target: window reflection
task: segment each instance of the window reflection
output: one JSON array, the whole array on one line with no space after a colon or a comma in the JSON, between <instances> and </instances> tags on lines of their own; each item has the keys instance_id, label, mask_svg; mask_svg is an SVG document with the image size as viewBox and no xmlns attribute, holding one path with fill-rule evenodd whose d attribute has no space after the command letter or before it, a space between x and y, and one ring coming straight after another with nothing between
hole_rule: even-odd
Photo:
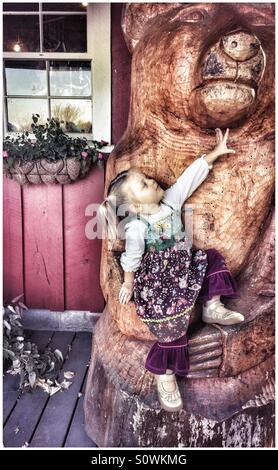
<instances>
[{"instance_id":1,"label":"window reflection","mask_svg":"<svg viewBox=\"0 0 278 470\"><path fill-rule=\"evenodd\" d=\"M3 11L38 11L39 9L39 3L34 3L28 2L30 3L24 3L16 2L18 3L3 2Z\"/></svg>"},{"instance_id":2,"label":"window reflection","mask_svg":"<svg viewBox=\"0 0 278 470\"><path fill-rule=\"evenodd\" d=\"M51 99L51 116L59 119L64 121L63 127L66 132L87 133L92 133L92 115L91 100L66 99Z\"/></svg>"},{"instance_id":3,"label":"window reflection","mask_svg":"<svg viewBox=\"0 0 278 470\"><path fill-rule=\"evenodd\" d=\"M3 18L3 47L4 51L21 52L39 52L39 15L14 15L10 16L4 15ZM15 50L14 48L16 44L19 44L19 50Z\"/></svg>"},{"instance_id":4,"label":"window reflection","mask_svg":"<svg viewBox=\"0 0 278 470\"><path fill-rule=\"evenodd\" d=\"M86 15L43 15L43 50L46 52L87 52L87 47L86 41L87 35L87 30Z\"/></svg>"},{"instance_id":5,"label":"window reflection","mask_svg":"<svg viewBox=\"0 0 278 470\"><path fill-rule=\"evenodd\" d=\"M47 2L49 3L43 3L43 11L78 11L83 12L81 11L86 11L86 7L81 4L83 3L63 3L59 2L57 3L51 2Z\"/></svg>"},{"instance_id":6,"label":"window reflection","mask_svg":"<svg viewBox=\"0 0 278 470\"><path fill-rule=\"evenodd\" d=\"M42 124L46 122L47 116L47 101L40 99L33 99L33 100L22 98L7 98L8 124L8 131L13 132L31 130L32 114L40 114L40 123Z\"/></svg>"},{"instance_id":7,"label":"window reflection","mask_svg":"<svg viewBox=\"0 0 278 470\"><path fill-rule=\"evenodd\" d=\"M46 65L44 61L32 61L10 60L5 62L5 68L7 92L8 95L47 95Z\"/></svg>"},{"instance_id":8,"label":"window reflection","mask_svg":"<svg viewBox=\"0 0 278 470\"><path fill-rule=\"evenodd\" d=\"M90 62L86 61L50 61L50 94L56 96L87 96L91 94L91 71Z\"/></svg>"}]
</instances>

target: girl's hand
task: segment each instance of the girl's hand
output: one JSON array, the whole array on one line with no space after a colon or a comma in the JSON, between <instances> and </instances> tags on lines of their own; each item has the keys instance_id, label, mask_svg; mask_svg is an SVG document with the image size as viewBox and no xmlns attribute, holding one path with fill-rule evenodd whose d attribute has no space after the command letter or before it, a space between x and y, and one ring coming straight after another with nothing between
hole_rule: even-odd
<instances>
[{"instance_id":1,"label":"girl's hand","mask_svg":"<svg viewBox=\"0 0 278 470\"><path fill-rule=\"evenodd\" d=\"M133 287L134 283L132 282L124 282L121 287L119 294L119 297L120 303L124 304L128 303L132 296L133 292Z\"/></svg>"},{"instance_id":2,"label":"girl's hand","mask_svg":"<svg viewBox=\"0 0 278 470\"><path fill-rule=\"evenodd\" d=\"M209 165L209 168L212 168L212 164L216 159L222 155L229 153L236 153L235 150L227 148L227 142L229 130L227 127L224 137L223 137L221 129L217 128L215 130L217 143L216 147L211 151L205 155L205 159Z\"/></svg>"},{"instance_id":3,"label":"girl's hand","mask_svg":"<svg viewBox=\"0 0 278 470\"><path fill-rule=\"evenodd\" d=\"M227 128L223 138L221 129L217 128L215 129L216 135L217 144L216 146L212 151L212 152L215 156L216 157L229 153L236 153L235 150L227 148L227 141L229 132L229 128Z\"/></svg>"}]
</instances>

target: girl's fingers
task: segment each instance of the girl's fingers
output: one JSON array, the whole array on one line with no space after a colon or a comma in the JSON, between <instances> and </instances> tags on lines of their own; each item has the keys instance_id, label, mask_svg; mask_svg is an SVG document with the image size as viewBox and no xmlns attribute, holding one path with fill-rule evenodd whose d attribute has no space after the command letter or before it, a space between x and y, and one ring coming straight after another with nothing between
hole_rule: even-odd
<instances>
[{"instance_id":1,"label":"girl's fingers","mask_svg":"<svg viewBox=\"0 0 278 470\"><path fill-rule=\"evenodd\" d=\"M229 128L227 128L225 133L224 138L225 144L227 141L227 140L229 132Z\"/></svg>"},{"instance_id":2,"label":"girl's fingers","mask_svg":"<svg viewBox=\"0 0 278 470\"><path fill-rule=\"evenodd\" d=\"M124 299L124 295L125 295L123 291L120 291L119 295L119 299L122 304Z\"/></svg>"},{"instance_id":3,"label":"girl's fingers","mask_svg":"<svg viewBox=\"0 0 278 470\"><path fill-rule=\"evenodd\" d=\"M217 143L220 143L222 139L223 138L221 129L219 128L217 128L215 129L216 133Z\"/></svg>"},{"instance_id":4,"label":"girl's fingers","mask_svg":"<svg viewBox=\"0 0 278 470\"><path fill-rule=\"evenodd\" d=\"M130 293L127 293L123 291L123 292L120 291L119 295L119 299L122 304L123 304L127 303L130 299L131 296Z\"/></svg>"},{"instance_id":5,"label":"girl's fingers","mask_svg":"<svg viewBox=\"0 0 278 470\"><path fill-rule=\"evenodd\" d=\"M127 303L131 298L133 293L133 291L131 291L124 286L122 286L119 292L119 301L123 304Z\"/></svg>"},{"instance_id":6,"label":"girl's fingers","mask_svg":"<svg viewBox=\"0 0 278 470\"><path fill-rule=\"evenodd\" d=\"M218 145L220 142L220 140L219 129L217 129L219 128L215 129L216 135L216 141Z\"/></svg>"}]
</instances>

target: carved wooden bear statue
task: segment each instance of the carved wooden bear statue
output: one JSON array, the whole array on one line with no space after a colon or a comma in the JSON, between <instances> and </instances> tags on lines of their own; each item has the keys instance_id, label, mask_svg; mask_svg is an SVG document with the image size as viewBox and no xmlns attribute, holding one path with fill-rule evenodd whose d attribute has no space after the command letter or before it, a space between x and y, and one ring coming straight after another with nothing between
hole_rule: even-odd
<instances>
[{"instance_id":1,"label":"carved wooden bear statue","mask_svg":"<svg viewBox=\"0 0 278 470\"><path fill-rule=\"evenodd\" d=\"M159 408L152 376L144 367L146 356L155 338L136 314L133 301L125 305L119 304L118 295L123 276L116 248L103 241L101 268L101 285L107 303L94 335L91 361L85 399L86 428L90 437L101 446L235 446L238 438L236 429L241 429L241 446L273 446L272 395L274 287L274 211L272 206L274 187L274 4L169 3L163 4L134 3L124 5L122 27L127 46L132 55L131 98L127 129L108 159L105 192L116 174L135 166L165 187L174 183L183 170L199 156L209 151L215 144L215 127L230 128L229 146L237 152L219 158L205 181L186 202L192 204L194 210L193 245L201 249L215 248L223 254L240 290L240 299L231 300L229 305L245 314L245 323L231 327L207 326L198 321L193 325L189 345L191 367L188 377L182 385L184 406L177 421ZM210 435L205 435L205 425L210 427Z\"/></svg>"}]
</instances>

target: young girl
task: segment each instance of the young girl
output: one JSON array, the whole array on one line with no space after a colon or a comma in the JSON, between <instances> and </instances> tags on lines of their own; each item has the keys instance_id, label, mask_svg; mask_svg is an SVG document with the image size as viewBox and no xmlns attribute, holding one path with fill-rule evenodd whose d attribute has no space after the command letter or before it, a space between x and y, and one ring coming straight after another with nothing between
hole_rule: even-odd
<instances>
[{"instance_id":1,"label":"young girl","mask_svg":"<svg viewBox=\"0 0 278 470\"><path fill-rule=\"evenodd\" d=\"M125 249L119 260L124 271L124 281L119 293L119 301L124 304L130 301L133 293L137 314L158 339L149 351L145 365L146 369L155 374L159 400L162 407L168 411L176 411L182 409L182 402L175 375L186 376L189 367L186 334L192 309L196 301L202 302L202 320L207 323L218 323L222 325L229 325L243 322L243 314L227 309L220 300L221 295L234 298L238 297L237 288L223 257L216 249L193 249L183 228L180 213L182 205L206 178L213 163L219 156L236 151L226 148L229 128L225 131L224 138L220 129L216 129L217 145L211 152L196 159L181 175L174 184L165 191L152 179L135 169L123 172L111 182L107 197L100 207L100 214L107 228L111 225L113 211L122 207L128 208L131 215L124 219Z\"/></svg>"}]
</instances>

